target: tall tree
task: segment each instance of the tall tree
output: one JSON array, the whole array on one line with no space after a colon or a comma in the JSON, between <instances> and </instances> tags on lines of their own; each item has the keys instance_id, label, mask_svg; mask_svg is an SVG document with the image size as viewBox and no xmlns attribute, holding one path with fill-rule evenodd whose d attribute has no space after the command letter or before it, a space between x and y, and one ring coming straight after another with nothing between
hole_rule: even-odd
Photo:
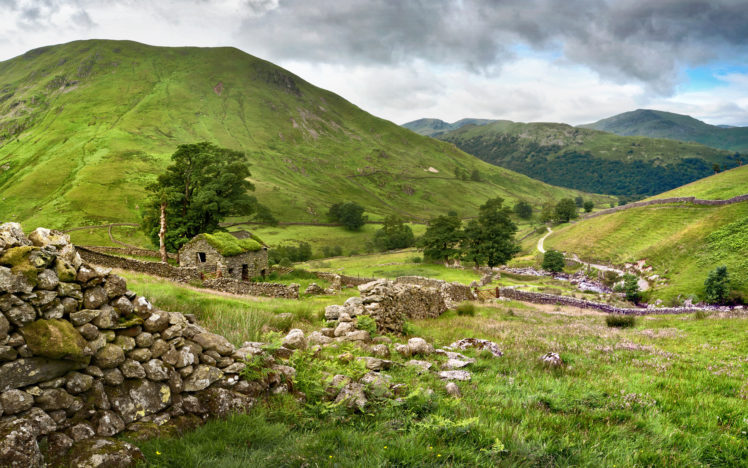
<instances>
[{"instance_id":1,"label":"tall tree","mask_svg":"<svg viewBox=\"0 0 748 468\"><path fill-rule=\"evenodd\" d=\"M155 245L163 245L166 250L175 251L197 234L213 232L219 228L219 223L229 215L254 216L265 221L273 221L272 214L247 192L254 190L254 186L247 179L250 175L249 166L244 153L220 147L207 142L180 145L171 157L172 163L147 189L153 195L143 214L142 227Z\"/></svg>"},{"instance_id":2,"label":"tall tree","mask_svg":"<svg viewBox=\"0 0 748 468\"><path fill-rule=\"evenodd\" d=\"M478 219L470 221L465 230L465 239L463 243L462 250L466 259L473 261L477 264L486 264L491 268L505 263L521 250L514 237L517 228L510 218L512 212L510 208L503 205L503 200L500 196L489 200L480 207Z\"/></svg>"},{"instance_id":3,"label":"tall tree","mask_svg":"<svg viewBox=\"0 0 748 468\"><path fill-rule=\"evenodd\" d=\"M523 219L530 219L532 216L532 211L533 213L532 206L526 201L520 201L515 204L513 209L515 214L519 217Z\"/></svg>"},{"instance_id":4,"label":"tall tree","mask_svg":"<svg viewBox=\"0 0 748 468\"><path fill-rule=\"evenodd\" d=\"M400 249L414 246L415 240L412 230L401 218L396 215L391 215L386 217L382 228L375 233L374 244L378 249L383 251L387 250Z\"/></svg>"},{"instance_id":5,"label":"tall tree","mask_svg":"<svg viewBox=\"0 0 748 468\"><path fill-rule=\"evenodd\" d=\"M427 228L424 234L419 240L418 245L423 249L424 257L434 260L438 260L445 261L459 257L458 246L463 237L461 226L461 220L456 216L440 216L430 220Z\"/></svg>"},{"instance_id":6,"label":"tall tree","mask_svg":"<svg viewBox=\"0 0 748 468\"><path fill-rule=\"evenodd\" d=\"M578 217L577 207L573 199L568 198L564 198L557 203L555 207L555 221L559 223L563 223Z\"/></svg>"},{"instance_id":7,"label":"tall tree","mask_svg":"<svg viewBox=\"0 0 748 468\"><path fill-rule=\"evenodd\" d=\"M364 208L355 202L348 202L344 203L337 203L331 206L327 215L330 221L341 223L346 229L354 231L359 230L368 220L368 216L364 215Z\"/></svg>"},{"instance_id":8,"label":"tall tree","mask_svg":"<svg viewBox=\"0 0 748 468\"><path fill-rule=\"evenodd\" d=\"M707 279L705 281L705 298L706 302L720 304L724 303L728 299L730 288L730 281L728 272L726 266L720 266L709 272Z\"/></svg>"}]
</instances>

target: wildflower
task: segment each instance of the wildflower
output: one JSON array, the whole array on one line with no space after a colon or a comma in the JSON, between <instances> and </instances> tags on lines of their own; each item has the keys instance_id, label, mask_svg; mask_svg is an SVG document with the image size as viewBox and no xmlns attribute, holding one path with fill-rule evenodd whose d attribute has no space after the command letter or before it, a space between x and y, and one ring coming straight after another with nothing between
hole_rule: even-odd
<instances>
[{"instance_id":1,"label":"wildflower","mask_svg":"<svg viewBox=\"0 0 748 468\"><path fill-rule=\"evenodd\" d=\"M155 455L161 455L161 452L159 451L154 452L157 454Z\"/></svg>"}]
</instances>

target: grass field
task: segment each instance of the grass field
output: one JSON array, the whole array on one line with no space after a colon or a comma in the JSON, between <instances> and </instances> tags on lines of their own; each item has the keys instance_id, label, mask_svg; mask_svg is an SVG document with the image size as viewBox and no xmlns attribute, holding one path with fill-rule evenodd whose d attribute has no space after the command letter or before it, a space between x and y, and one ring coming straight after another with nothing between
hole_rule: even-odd
<instances>
[{"instance_id":1,"label":"grass field","mask_svg":"<svg viewBox=\"0 0 748 468\"><path fill-rule=\"evenodd\" d=\"M651 197L651 199L692 196L702 199L727 199L748 193L748 165L728 170L691 183L670 191Z\"/></svg>"},{"instance_id":2,"label":"grass field","mask_svg":"<svg viewBox=\"0 0 748 468\"><path fill-rule=\"evenodd\" d=\"M155 439L138 443L152 466L186 467L207 466L342 466L486 466L740 466L748 463L748 385L745 380L748 372L748 322L745 317L692 316L640 317L633 329L607 328L604 315L552 306L531 306L511 301L495 307L481 306L474 317L448 312L439 318L413 322L411 332L441 346L463 337L488 338L498 343L506 355L497 359L466 351L478 361L470 367L472 382L460 382L461 400L446 395L444 384L432 373L418 375L407 367L396 367L386 373L408 389L400 399L374 398L365 413L356 414L321 400L323 372L361 373L361 368L339 364L336 356L343 352L362 353L349 345L325 350L314 359L307 353L296 353L289 363L297 368L295 388L308 394L304 404L291 395L272 397L249 413L210 423L181 437ZM234 342L256 338L260 320L246 318L256 315L271 317L279 312L321 307L323 303L344 301L344 297L304 299L295 305L285 301L234 300L153 282L146 277L129 275L132 289L151 295L159 306L185 307L215 332L228 334ZM559 352L565 364L559 369L548 369L538 359L549 351ZM296 313L294 320L308 330L322 325L311 313ZM394 361L404 361L393 352Z\"/></svg>"}]
</instances>

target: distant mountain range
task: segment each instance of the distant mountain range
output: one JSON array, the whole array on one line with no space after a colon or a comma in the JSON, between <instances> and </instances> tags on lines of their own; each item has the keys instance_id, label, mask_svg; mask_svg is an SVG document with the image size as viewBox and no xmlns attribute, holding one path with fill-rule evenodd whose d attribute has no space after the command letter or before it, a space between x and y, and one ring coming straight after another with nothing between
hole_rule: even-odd
<instances>
[{"instance_id":1,"label":"distant mountain range","mask_svg":"<svg viewBox=\"0 0 748 468\"><path fill-rule=\"evenodd\" d=\"M727 125L711 125L686 115L647 109L639 109L634 111L622 113L590 124L580 125L580 127L600 130L624 136L641 136L657 138L665 138L683 141L700 143L714 148L742 152L748 152L748 127L735 127Z\"/></svg>"},{"instance_id":2,"label":"distant mountain range","mask_svg":"<svg viewBox=\"0 0 748 468\"><path fill-rule=\"evenodd\" d=\"M455 130L467 125L475 125L480 126L494 122L496 120L468 118L462 119L451 124L439 119L428 118L424 118L403 124L402 126L422 135L436 137L444 133Z\"/></svg>"},{"instance_id":3,"label":"distant mountain range","mask_svg":"<svg viewBox=\"0 0 748 468\"><path fill-rule=\"evenodd\" d=\"M617 135L607 132L555 123L521 123L502 120L480 125L468 124L454 130L437 133L436 138L453 143L459 148L490 163L514 170L551 184L588 191L640 198L663 192L712 174L715 163L722 169L738 166L738 158L733 152L716 149L699 144L668 139Z\"/></svg>"}]
</instances>

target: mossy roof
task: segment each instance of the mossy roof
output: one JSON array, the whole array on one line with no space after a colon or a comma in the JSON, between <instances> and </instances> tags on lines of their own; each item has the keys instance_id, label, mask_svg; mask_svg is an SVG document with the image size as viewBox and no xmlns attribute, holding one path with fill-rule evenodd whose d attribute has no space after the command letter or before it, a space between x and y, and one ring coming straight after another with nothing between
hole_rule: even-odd
<instances>
[{"instance_id":1,"label":"mossy roof","mask_svg":"<svg viewBox=\"0 0 748 468\"><path fill-rule=\"evenodd\" d=\"M229 233L225 232L217 232L212 234L200 234L196 238L203 238L222 255L226 257L234 256L249 252L259 251L262 247L261 243L256 240L251 238L243 239L238 239Z\"/></svg>"}]
</instances>

